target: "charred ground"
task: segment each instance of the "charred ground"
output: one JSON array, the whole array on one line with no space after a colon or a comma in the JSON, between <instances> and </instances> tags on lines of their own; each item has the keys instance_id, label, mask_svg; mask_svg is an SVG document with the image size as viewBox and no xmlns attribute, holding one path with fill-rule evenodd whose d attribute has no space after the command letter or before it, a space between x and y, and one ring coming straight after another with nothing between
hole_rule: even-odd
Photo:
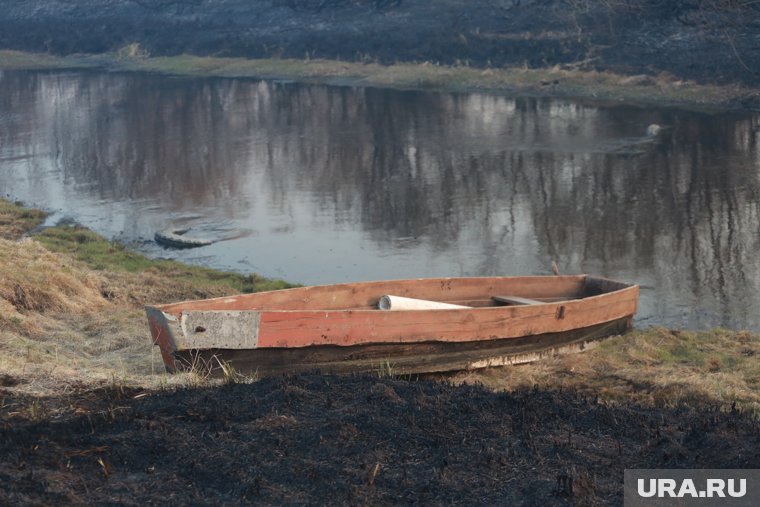
<instances>
[{"instance_id":1,"label":"charred ground","mask_svg":"<svg viewBox=\"0 0 760 507\"><path fill-rule=\"evenodd\" d=\"M546 67L561 65L580 70L608 70L623 74L657 74L665 71L681 78L710 82L757 84L760 63L760 7L754 2L630 0L391 0L108 0L81 0L74 2L59 0L0 0L0 48L60 54L112 52L131 44L152 55L190 54L258 58L321 58L388 63L401 62L426 62L491 67L513 66Z\"/></svg>"},{"instance_id":2,"label":"charred ground","mask_svg":"<svg viewBox=\"0 0 760 507\"><path fill-rule=\"evenodd\" d=\"M211 388L145 393L115 386L55 398L28 399L5 392L0 398L0 503L21 504L81 503L141 505L159 503L219 504L232 502L350 504L616 504L622 503L622 477L624 468L756 468L760 466L760 433L755 419L729 407L705 405L699 410L687 407L658 408L604 403L575 393L532 389L498 394L483 388L425 381L406 381L368 377L335 377L307 374Z\"/></svg>"}]
</instances>

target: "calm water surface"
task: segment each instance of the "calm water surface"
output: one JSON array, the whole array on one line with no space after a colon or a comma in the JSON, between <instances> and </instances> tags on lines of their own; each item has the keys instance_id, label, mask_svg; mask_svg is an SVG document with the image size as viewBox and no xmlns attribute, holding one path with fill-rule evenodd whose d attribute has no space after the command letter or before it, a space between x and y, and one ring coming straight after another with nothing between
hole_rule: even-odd
<instances>
[{"instance_id":1,"label":"calm water surface","mask_svg":"<svg viewBox=\"0 0 760 507\"><path fill-rule=\"evenodd\" d=\"M308 284L392 278L440 276L547 274L553 257L565 273L588 272L642 284L639 325L655 324L691 328L722 326L760 330L760 115L705 114L647 108L589 105L563 100L328 87L239 80L180 79L138 74L4 72L0 74L0 193L56 212L53 219L70 218L149 254L243 272L254 272ZM221 240L209 247L181 251L164 249L152 242L154 232L171 227L191 228L190 234ZM659 142L648 142L642 136L651 122L672 127Z\"/></svg>"}]
</instances>

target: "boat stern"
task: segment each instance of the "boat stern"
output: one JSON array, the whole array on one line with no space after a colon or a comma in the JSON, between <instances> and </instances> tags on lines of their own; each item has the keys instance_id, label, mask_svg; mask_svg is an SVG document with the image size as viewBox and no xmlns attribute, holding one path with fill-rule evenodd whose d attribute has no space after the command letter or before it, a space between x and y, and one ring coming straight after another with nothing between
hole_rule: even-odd
<instances>
[{"instance_id":1,"label":"boat stern","mask_svg":"<svg viewBox=\"0 0 760 507\"><path fill-rule=\"evenodd\" d=\"M174 333L179 332L178 325L178 319L174 316L163 311L158 308L150 306L145 306L149 327L151 333L153 344L159 347L167 372L173 373L177 371L179 365L175 354L177 351L177 341Z\"/></svg>"}]
</instances>

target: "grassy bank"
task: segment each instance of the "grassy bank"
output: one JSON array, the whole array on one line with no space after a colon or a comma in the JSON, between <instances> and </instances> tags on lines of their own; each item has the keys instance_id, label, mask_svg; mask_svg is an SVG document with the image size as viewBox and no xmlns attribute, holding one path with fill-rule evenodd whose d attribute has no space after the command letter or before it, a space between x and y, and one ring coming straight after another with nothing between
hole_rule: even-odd
<instances>
[{"instance_id":1,"label":"grassy bank","mask_svg":"<svg viewBox=\"0 0 760 507\"><path fill-rule=\"evenodd\" d=\"M121 383L149 386L164 382L181 382L188 379L165 377L160 359L151 346L143 309L145 304L230 295L247 292L290 287L286 282L186 265L172 260L150 259L79 226L63 225L45 229L31 238L23 235L44 221L44 213L0 200L0 385L15 385L36 393L43 393L66 386L89 385L117 380Z\"/></svg>"},{"instance_id":2,"label":"grassy bank","mask_svg":"<svg viewBox=\"0 0 760 507\"><path fill-rule=\"evenodd\" d=\"M697 332L649 328L605 340L595 349L578 354L563 356L513 368L495 369L455 374L453 378L455 382L481 383L495 390L509 390L534 386L551 387L571 391L580 391L590 396L617 402L637 402L644 405L673 407L683 404L698 406L706 401L728 406L735 402L740 406L760 416L760 365L757 360L760 349L760 335L723 329Z\"/></svg>"},{"instance_id":3,"label":"grassy bank","mask_svg":"<svg viewBox=\"0 0 760 507\"><path fill-rule=\"evenodd\" d=\"M151 58L143 54L137 45L131 45L116 53L57 57L5 50L0 50L0 69L102 69L120 71L143 71L188 76L237 77L286 80L323 84L449 91L477 91L518 95L535 95L574 98L606 102L698 108L739 109L753 105L757 107L760 90L734 85L706 85L678 79L665 73L654 76L636 75L632 76L605 72L575 70L569 67L535 68L474 68L466 66L441 66L428 63L386 65L328 60L253 59L202 57L187 55Z\"/></svg>"},{"instance_id":4,"label":"grassy bank","mask_svg":"<svg viewBox=\"0 0 760 507\"><path fill-rule=\"evenodd\" d=\"M143 310L143 304L218 296L289 286L284 282L188 266L174 261L149 259L78 226L63 225L46 229L30 238L23 235L44 220L43 213L0 200L0 385L35 393L115 382L150 388L169 383L198 382L187 376L165 376L159 355L151 347ZM622 402L634 400L645 405L673 405L703 401L729 405L734 402L756 413L760 411L760 365L755 358L760 351L760 335L728 330L689 332L652 328L609 339L593 350L522 366L461 373L443 377L454 382L480 383L496 390L538 386L550 389L578 390L603 399Z\"/></svg>"}]
</instances>

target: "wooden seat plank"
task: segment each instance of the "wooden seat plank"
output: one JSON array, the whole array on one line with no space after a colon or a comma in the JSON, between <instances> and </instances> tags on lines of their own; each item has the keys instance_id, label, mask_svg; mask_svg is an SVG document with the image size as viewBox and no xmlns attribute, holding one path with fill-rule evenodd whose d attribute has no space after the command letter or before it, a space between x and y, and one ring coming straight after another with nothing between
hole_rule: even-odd
<instances>
[{"instance_id":1,"label":"wooden seat plank","mask_svg":"<svg viewBox=\"0 0 760 507\"><path fill-rule=\"evenodd\" d=\"M517 296L505 295L498 295L496 296L492 296L492 299L498 302L514 305L529 305L544 304L544 302L539 300L521 297Z\"/></svg>"}]
</instances>

